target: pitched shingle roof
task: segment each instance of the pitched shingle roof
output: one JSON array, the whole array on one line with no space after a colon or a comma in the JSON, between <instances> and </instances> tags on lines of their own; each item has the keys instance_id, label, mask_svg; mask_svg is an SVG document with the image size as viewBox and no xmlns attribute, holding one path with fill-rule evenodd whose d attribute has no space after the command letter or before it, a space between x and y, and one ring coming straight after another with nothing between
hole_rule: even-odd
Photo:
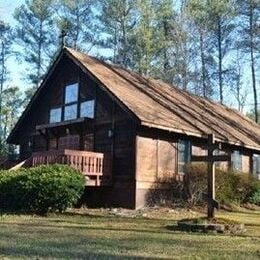
<instances>
[{"instance_id":1,"label":"pitched shingle roof","mask_svg":"<svg viewBox=\"0 0 260 260\"><path fill-rule=\"evenodd\" d=\"M121 68L117 66L105 63L99 60L69 48L66 48L67 52L91 73L111 92L138 117L143 125L196 136L205 136L210 133L214 133L218 140L229 143L254 148L260 151L260 126L240 113L223 105L199 97L160 81L143 77L136 73Z\"/></svg>"},{"instance_id":2,"label":"pitched shingle roof","mask_svg":"<svg viewBox=\"0 0 260 260\"><path fill-rule=\"evenodd\" d=\"M84 70L93 75L103 86L108 91L113 95L139 119L142 125L199 137L206 137L207 134L214 133L219 141L255 149L260 151L260 126L254 122L238 112L225 106L219 104L199 97L160 81L143 77L138 74L104 62L80 52L74 50L70 48L66 48L62 51L66 54ZM21 121L43 87L45 82L42 85L38 90L20 120Z\"/></svg>"}]
</instances>

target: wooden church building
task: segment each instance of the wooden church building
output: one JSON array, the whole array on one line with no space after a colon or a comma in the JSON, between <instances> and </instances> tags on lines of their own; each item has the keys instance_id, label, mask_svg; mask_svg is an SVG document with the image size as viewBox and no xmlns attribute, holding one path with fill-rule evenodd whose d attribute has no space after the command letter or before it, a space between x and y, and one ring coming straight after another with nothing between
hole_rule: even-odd
<instances>
[{"instance_id":1,"label":"wooden church building","mask_svg":"<svg viewBox=\"0 0 260 260\"><path fill-rule=\"evenodd\" d=\"M140 208L147 204L151 191L158 189L167 190L169 180L173 178L182 179L185 174L185 169L184 165L190 162L191 155L202 155L206 153L207 135L213 133L222 145L223 152L231 155L231 160L220 165L225 168L231 167L239 171L260 176L260 126L236 111L214 102L201 98L162 82L151 78L146 78L117 66L106 63L77 51L65 47L59 54L49 70L41 85L33 97L8 138L8 143L18 145L20 149L20 160L34 166L42 164L63 163L79 169L86 177L86 188L87 200L91 205L116 206L135 208Z\"/></svg>"}]
</instances>

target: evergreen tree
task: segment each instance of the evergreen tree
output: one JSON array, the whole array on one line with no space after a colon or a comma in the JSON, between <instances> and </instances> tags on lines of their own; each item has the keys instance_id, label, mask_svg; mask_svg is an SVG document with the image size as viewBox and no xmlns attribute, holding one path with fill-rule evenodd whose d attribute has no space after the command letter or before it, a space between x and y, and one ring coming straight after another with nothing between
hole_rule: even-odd
<instances>
[{"instance_id":1,"label":"evergreen tree","mask_svg":"<svg viewBox=\"0 0 260 260\"><path fill-rule=\"evenodd\" d=\"M2 112L2 116L3 120L2 125L3 130L2 133L2 144L0 148L0 154L7 154L8 152L8 146L6 142L5 142L7 138L15 124L18 118L20 113L23 106L23 96L18 87L9 87L4 89L2 95L3 95Z\"/></svg>"},{"instance_id":2,"label":"evergreen tree","mask_svg":"<svg viewBox=\"0 0 260 260\"><path fill-rule=\"evenodd\" d=\"M112 61L120 65L125 68L132 67L131 48L133 47L131 44L131 38L137 21L136 12L136 0L124 0L120 1L116 0L101 0L100 3L101 14L98 17L101 26L100 28L101 34L100 32L99 46L109 50L110 48L113 53L112 56Z\"/></svg>"},{"instance_id":3,"label":"evergreen tree","mask_svg":"<svg viewBox=\"0 0 260 260\"><path fill-rule=\"evenodd\" d=\"M219 100L221 104L224 102L224 88L225 84L233 84L229 82L232 78L233 68L228 66L224 67L224 60L228 53L232 50L233 46L232 47L233 39L233 32L235 27L234 20L234 1L230 0L213 0L209 1L207 0L205 4L208 8L209 19L210 23L210 27L212 35L212 40L215 46L215 51L216 55L215 55L218 65L218 67L216 75L218 79L219 93Z\"/></svg>"},{"instance_id":4,"label":"evergreen tree","mask_svg":"<svg viewBox=\"0 0 260 260\"><path fill-rule=\"evenodd\" d=\"M177 41L176 36L175 30L178 29L176 22L177 14L174 9L173 2L172 0L165 0L159 1L154 1L155 21L155 39L158 39L158 41L155 45L155 54L153 70L152 74L155 78L159 78L171 84L175 83L175 79L174 75L176 71L176 58L175 60L176 54L175 50Z\"/></svg>"},{"instance_id":5,"label":"evergreen tree","mask_svg":"<svg viewBox=\"0 0 260 260\"><path fill-rule=\"evenodd\" d=\"M93 10L95 2L94 0L56 0L53 4L53 8L56 14L56 18L55 19L57 24L60 31L64 30L67 34L66 41L66 45L67 45L75 49L89 51L95 43L95 37L94 33L93 24L94 19Z\"/></svg>"},{"instance_id":6,"label":"evergreen tree","mask_svg":"<svg viewBox=\"0 0 260 260\"><path fill-rule=\"evenodd\" d=\"M238 47L236 50L235 61L235 71L233 75L234 77L234 87L231 89L237 102L237 107L238 111L243 112L244 106L245 106L248 95L248 89L243 87L244 86L243 81L243 79L242 74L243 76L242 57L241 52Z\"/></svg>"},{"instance_id":7,"label":"evergreen tree","mask_svg":"<svg viewBox=\"0 0 260 260\"><path fill-rule=\"evenodd\" d=\"M27 78L34 88L38 86L44 74L49 63L51 58L56 50L57 41L58 37L55 28L53 20L53 13L51 8L52 0L26 0L25 4L16 9L14 16L17 22L16 31L16 42L22 48L19 49L20 55L29 66L29 72Z\"/></svg>"},{"instance_id":8,"label":"evergreen tree","mask_svg":"<svg viewBox=\"0 0 260 260\"><path fill-rule=\"evenodd\" d=\"M192 26L195 27L194 34L194 39L196 42L197 49L198 50L196 57L199 61L199 65L198 66L200 69L199 77L195 78L198 80L199 86L195 93L201 94L203 97L208 98L212 97L214 92L213 86L214 84L212 74L215 69L216 64L214 60L211 52L212 48L212 45L209 40L210 36L209 28L210 26L209 22L210 18L207 8L208 9L204 2L199 0L189 0L187 3L187 9L189 16L189 18L192 22L191 28Z\"/></svg>"},{"instance_id":9,"label":"evergreen tree","mask_svg":"<svg viewBox=\"0 0 260 260\"><path fill-rule=\"evenodd\" d=\"M259 60L260 40L259 24L260 22L260 2L257 0L237 0L237 6L240 17L240 34L238 40L238 47L246 54L247 54L250 61L250 66L252 82L252 86L254 101L254 109L255 121L259 123L259 109L258 105L259 86L257 86L256 73L257 69L257 60Z\"/></svg>"},{"instance_id":10,"label":"evergreen tree","mask_svg":"<svg viewBox=\"0 0 260 260\"><path fill-rule=\"evenodd\" d=\"M4 85L7 79L8 72L7 68L6 63L8 59L12 53L12 48L11 50L12 44L12 32L10 26L6 24L2 21L0 21L0 150L2 150L2 148L4 140L4 132L3 134L4 128L4 122L3 111L5 98L4 95Z\"/></svg>"},{"instance_id":11,"label":"evergreen tree","mask_svg":"<svg viewBox=\"0 0 260 260\"><path fill-rule=\"evenodd\" d=\"M136 26L135 31L131 39L132 50L132 54L134 65L134 69L144 76L150 76L152 69L152 63L155 57L156 49L156 44L159 44L159 40L156 36L155 17L156 17L155 12L153 6L153 0L137 0L137 13L138 21Z\"/></svg>"},{"instance_id":12,"label":"evergreen tree","mask_svg":"<svg viewBox=\"0 0 260 260\"><path fill-rule=\"evenodd\" d=\"M232 41L233 33L235 28L234 17L235 17L233 1L231 0L188 0L187 4L189 15L195 26L198 35L197 39L200 59L201 77L202 92L204 97L212 97L215 91L214 84L218 85L218 89L220 103L223 103L225 86L233 86L234 80L233 73L234 75L234 66L229 61L228 65L225 59L233 48Z\"/></svg>"}]
</instances>

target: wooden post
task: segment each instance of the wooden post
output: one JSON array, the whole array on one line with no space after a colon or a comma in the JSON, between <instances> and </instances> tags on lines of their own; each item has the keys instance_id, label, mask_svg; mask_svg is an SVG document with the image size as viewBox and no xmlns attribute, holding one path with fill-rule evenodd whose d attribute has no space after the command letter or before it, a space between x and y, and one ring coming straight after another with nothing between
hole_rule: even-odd
<instances>
[{"instance_id":1,"label":"wooden post","mask_svg":"<svg viewBox=\"0 0 260 260\"><path fill-rule=\"evenodd\" d=\"M209 136L208 134L208 179L207 185L208 193L208 203L207 201L208 207L208 218L214 218L215 216L215 208L213 204L213 203L215 200L215 163L213 159L214 154L214 148L215 138L214 134L210 134Z\"/></svg>"},{"instance_id":2,"label":"wooden post","mask_svg":"<svg viewBox=\"0 0 260 260\"><path fill-rule=\"evenodd\" d=\"M215 138L214 134L209 134L208 137L208 155L206 156L193 156L191 157L191 161L196 162L207 162L208 164L207 186L207 200L208 210L207 214L208 218L214 218L215 216L215 208L216 208L220 207L215 199L215 162L220 161L230 161L232 156L228 155L214 155L214 150L217 149L221 149L221 144L215 143Z\"/></svg>"}]
</instances>

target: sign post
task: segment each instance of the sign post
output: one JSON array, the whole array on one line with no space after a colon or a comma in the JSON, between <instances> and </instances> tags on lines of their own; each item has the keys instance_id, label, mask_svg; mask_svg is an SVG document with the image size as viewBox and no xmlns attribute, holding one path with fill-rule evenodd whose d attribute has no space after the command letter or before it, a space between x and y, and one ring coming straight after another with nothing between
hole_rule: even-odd
<instances>
[{"instance_id":1,"label":"sign post","mask_svg":"<svg viewBox=\"0 0 260 260\"><path fill-rule=\"evenodd\" d=\"M215 162L222 161L230 161L230 156L226 155L214 155L214 151L217 149L221 150L221 144L215 142L215 138L214 134L209 134L208 137L208 155L206 156L192 156L191 159L192 162L207 162L208 166L207 183L207 203L208 207L207 216L209 219L215 217L215 208L218 208L219 206L218 202L215 199Z\"/></svg>"}]
</instances>

